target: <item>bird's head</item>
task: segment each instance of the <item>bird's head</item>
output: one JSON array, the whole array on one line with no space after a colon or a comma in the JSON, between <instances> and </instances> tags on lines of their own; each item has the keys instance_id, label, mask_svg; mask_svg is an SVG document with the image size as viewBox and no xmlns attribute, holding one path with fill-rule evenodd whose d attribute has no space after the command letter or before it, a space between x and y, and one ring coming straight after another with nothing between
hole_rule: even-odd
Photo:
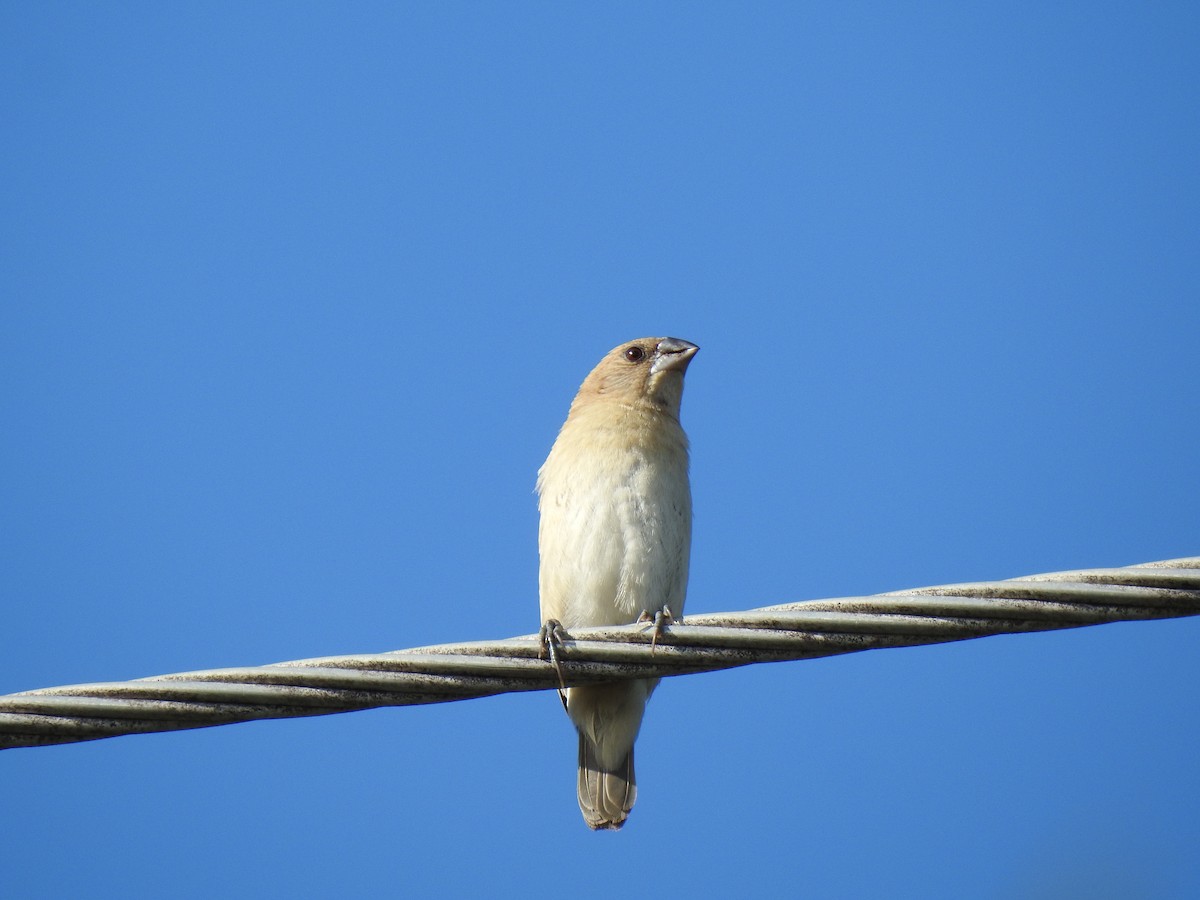
<instances>
[{"instance_id":1,"label":"bird's head","mask_svg":"<svg viewBox=\"0 0 1200 900\"><path fill-rule=\"evenodd\" d=\"M599 401L616 402L634 406L651 406L678 416L683 389L683 376L692 358L699 349L697 345L673 337L656 338L651 337L625 342L609 352L584 380L575 403Z\"/></svg>"}]
</instances>

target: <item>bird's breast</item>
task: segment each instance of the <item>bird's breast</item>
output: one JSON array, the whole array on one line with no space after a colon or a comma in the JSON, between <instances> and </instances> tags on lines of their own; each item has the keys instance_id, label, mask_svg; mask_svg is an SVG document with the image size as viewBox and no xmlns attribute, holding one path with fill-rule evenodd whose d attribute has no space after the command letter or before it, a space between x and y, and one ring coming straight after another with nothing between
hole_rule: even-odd
<instances>
[{"instance_id":1,"label":"bird's breast","mask_svg":"<svg viewBox=\"0 0 1200 900\"><path fill-rule=\"evenodd\" d=\"M668 605L676 616L682 613L690 549L691 510L686 441L679 430L679 441L580 442L565 427L539 475L540 512L539 540L542 617L559 619L566 627L628 623Z\"/></svg>"}]
</instances>

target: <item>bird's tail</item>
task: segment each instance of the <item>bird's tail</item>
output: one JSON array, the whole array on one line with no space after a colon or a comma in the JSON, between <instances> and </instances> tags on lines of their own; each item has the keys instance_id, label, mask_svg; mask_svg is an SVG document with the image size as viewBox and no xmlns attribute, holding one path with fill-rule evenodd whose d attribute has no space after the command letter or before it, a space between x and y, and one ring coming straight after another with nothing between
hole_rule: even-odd
<instances>
[{"instance_id":1,"label":"bird's tail","mask_svg":"<svg viewBox=\"0 0 1200 900\"><path fill-rule=\"evenodd\" d=\"M635 803L637 793L634 766L634 753L632 748L618 764L610 769L600 765L594 742L581 733L579 737L578 766L578 799L580 808L587 825L594 830L607 829L615 830L621 828Z\"/></svg>"}]
</instances>

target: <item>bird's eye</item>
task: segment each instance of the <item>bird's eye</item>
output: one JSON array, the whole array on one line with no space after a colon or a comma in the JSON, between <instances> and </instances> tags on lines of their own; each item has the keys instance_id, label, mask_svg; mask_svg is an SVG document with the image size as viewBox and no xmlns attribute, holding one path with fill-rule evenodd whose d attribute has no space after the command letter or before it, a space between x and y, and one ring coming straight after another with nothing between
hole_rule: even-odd
<instances>
[{"instance_id":1,"label":"bird's eye","mask_svg":"<svg viewBox=\"0 0 1200 900\"><path fill-rule=\"evenodd\" d=\"M627 360L632 363L640 362L645 356L645 352L641 347L634 345L626 349L624 355Z\"/></svg>"}]
</instances>

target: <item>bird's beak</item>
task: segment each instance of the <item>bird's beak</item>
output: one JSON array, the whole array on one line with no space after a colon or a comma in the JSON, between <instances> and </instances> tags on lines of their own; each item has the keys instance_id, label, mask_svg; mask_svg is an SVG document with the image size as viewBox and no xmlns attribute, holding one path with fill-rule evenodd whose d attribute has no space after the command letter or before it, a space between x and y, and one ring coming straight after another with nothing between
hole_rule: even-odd
<instances>
[{"instance_id":1,"label":"bird's beak","mask_svg":"<svg viewBox=\"0 0 1200 900\"><path fill-rule=\"evenodd\" d=\"M700 348L696 345L680 339L672 338L665 338L657 344L655 355L651 367L652 374L673 370L684 371L691 359Z\"/></svg>"}]
</instances>

